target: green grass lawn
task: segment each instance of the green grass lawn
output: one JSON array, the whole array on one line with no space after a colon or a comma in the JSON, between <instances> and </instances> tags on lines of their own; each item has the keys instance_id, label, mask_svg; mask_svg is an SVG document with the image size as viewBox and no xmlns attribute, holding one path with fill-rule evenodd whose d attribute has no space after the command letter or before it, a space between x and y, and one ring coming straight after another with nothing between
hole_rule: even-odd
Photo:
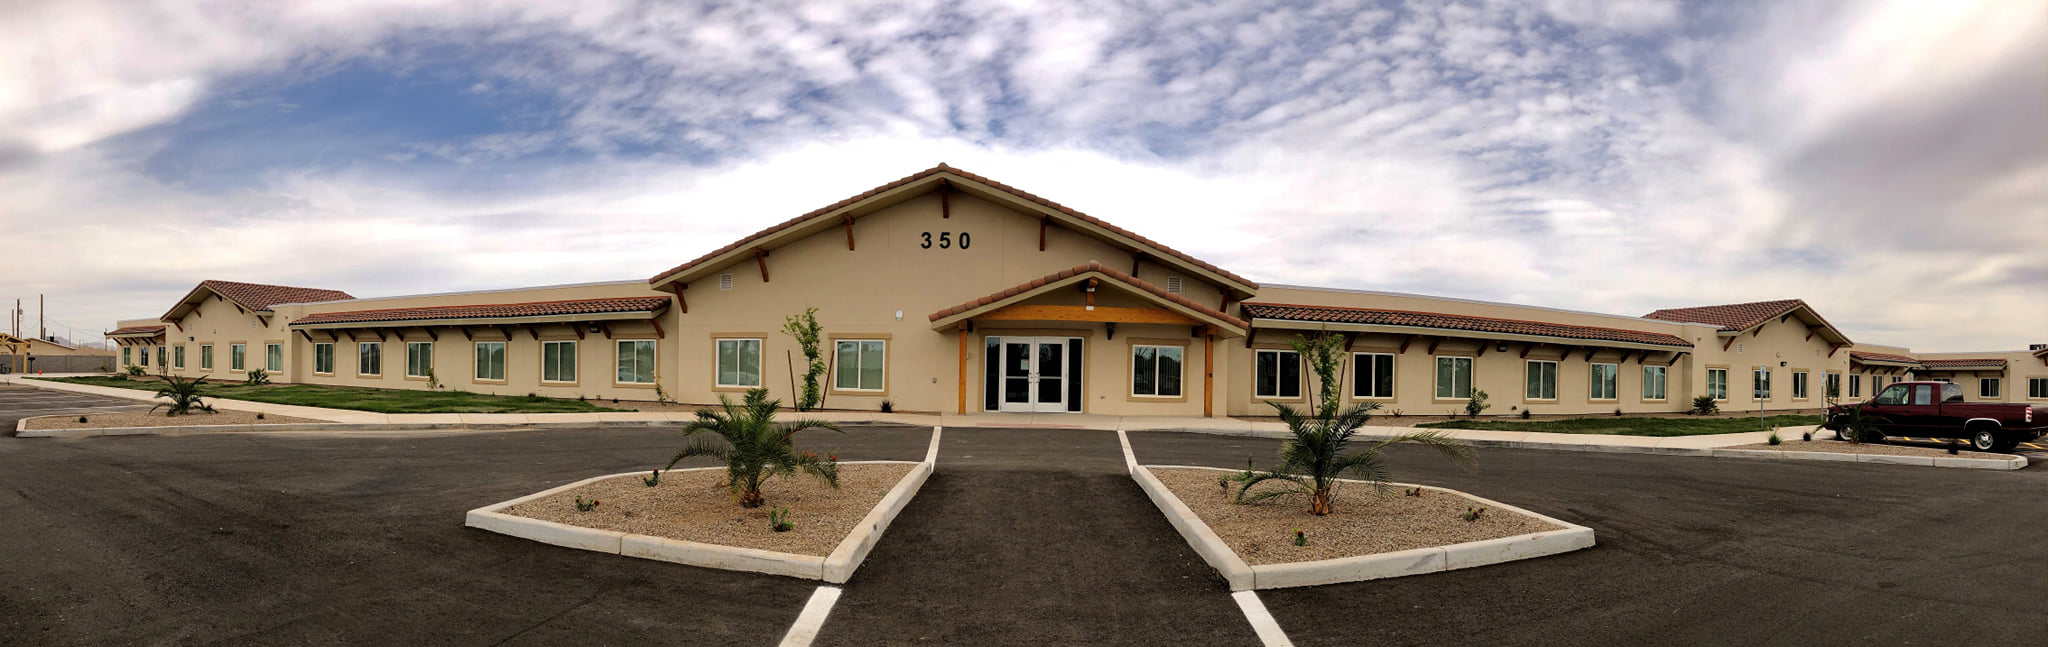
<instances>
[{"instance_id":1,"label":"green grass lawn","mask_svg":"<svg viewBox=\"0 0 2048 647\"><path fill-rule=\"evenodd\" d=\"M617 411L622 410L601 407L586 401L551 398L489 395L447 390L433 391L393 390L301 384L250 386L239 383L208 383L200 385L202 394L209 397L281 404L390 413L572 413ZM152 391L160 389L163 383L155 378L123 379L112 377L67 377L63 378L31 378L59 382Z\"/></svg>"},{"instance_id":2,"label":"green grass lawn","mask_svg":"<svg viewBox=\"0 0 2048 647\"><path fill-rule=\"evenodd\" d=\"M1824 415L1775 415L1767 417L1761 424L1756 416L1731 418L1658 417L1595 417L1549 420L1459 420L1420 424L1416 427L1485 430L1668 437L1761 431L1768 427L1788 427L1822 424Z\"/></svg>"}]
</instances>

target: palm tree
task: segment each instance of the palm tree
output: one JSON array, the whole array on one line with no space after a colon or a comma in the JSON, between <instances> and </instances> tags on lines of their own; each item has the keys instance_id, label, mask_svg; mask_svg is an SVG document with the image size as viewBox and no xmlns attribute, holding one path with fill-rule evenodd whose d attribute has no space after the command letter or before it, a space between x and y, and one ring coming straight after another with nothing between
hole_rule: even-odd
<instances>
[{"instance_id":1,"label":"palm tree","mask_svg":"<svg viewBox=\"0 0 2048 647\"><path fill-rule=\"evenodd\" d=\"M737 403L721 394L719 409L702 409L684 431L692 441L677 453L665 469L672 468L677 462L694 456L710 456L725 462L728 470L728 487L738 495L742 508L757 508L766 502L759 489L766 479L775 476L793 476L799 470L821 477L834 487L838 488L838 465L835 455L821 459L814 453L797 451L791 439L799 431L815 428L844 432L830 422L809 419L778 423L773 420L781 401L768 399L766 389L757 388L747 391L742 401ZM715 433L722 441L697 436L703 432Z\"/></svg>"},{"instance_id":2,"label":"palm tree","mask_svg":"<svg viewBox=\"0 0 2048 647\"><path fill-rule=\"evenodd\" d=\"M1282 404L1269 402L1288 426L1293 437L1282 446L1279 466L1263 472L1247 469L1235 478L1241 484L1236 497L1238 503L1250 503L1298 492L1310 493L1310 515L1330 515L1338 477L1347 472L1379 487L1389 478L1383 448L1398 443L1412 443L1431 447L1441 454L1469 467L1474 462L1469 448L1436 431L1403 434L1366 443L1354 451L1347 452L1357 432L1380 406L1376 403L1362 403L1312 416ZM1250 494L1252 486L1267 482L1291 484L1286 488Z\"/></svg>"},{"instance_id":3,"label":"palm tree","mask_svg":"<svg viewBox=\"0 0 2048 647\"><path fill-rule=\"evenodd\" d=\"M202 403L199 388L207 378L187 379L166 373L161 376L167 385L156 393L156 397L168 399L170 402L158 404L151 409L151 413L160 408L168 408L166 416L174 416L188 414L196 410L212 413L216 411L212 406Z\"/></svg>"}]
</instances>

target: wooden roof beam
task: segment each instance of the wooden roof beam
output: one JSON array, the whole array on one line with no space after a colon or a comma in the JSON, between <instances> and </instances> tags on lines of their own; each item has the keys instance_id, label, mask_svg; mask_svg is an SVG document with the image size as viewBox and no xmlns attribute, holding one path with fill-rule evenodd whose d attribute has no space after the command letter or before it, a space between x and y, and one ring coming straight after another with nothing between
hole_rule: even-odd
<instances>
[{"instance_id":1,"label":"wooden roof beam","mask_svg":"<svg viewBox=\"0 0 2048 647\"><path fill-rule=\"evenodd\" d=\"M768 268L766 267L765 258L769 255L769 251L762 248L756 247L754 251L755 258L764 283L770 282Z\"/></svg>"}]
</instances>

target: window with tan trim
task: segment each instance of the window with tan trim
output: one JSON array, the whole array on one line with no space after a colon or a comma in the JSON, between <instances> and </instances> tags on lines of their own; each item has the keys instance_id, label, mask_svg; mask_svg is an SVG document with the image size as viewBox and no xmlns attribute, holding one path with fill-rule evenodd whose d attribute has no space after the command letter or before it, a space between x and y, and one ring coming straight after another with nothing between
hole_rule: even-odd
<instances>
[{"instance_id":1,"label":"window with tan trim","mask_svg":"<svg viewBox=\"0 0 2048 647\"><path fill-rule=\"evenodd\" d=\"M1460 356L1438 356L1436 360L1436 376L1435 399L1467 399L1471 397L1473 377L1473 358Z\"/></svg>"},{"instance_id":2,"label":"window with tan trim","mask_svg":"<svg viewBox=\"0 0 2048 647\"><path fill-rule=\"evenodd\" d=\"M1853 374L1849 376L1848 385L1848 397L1853 398L1859 398L1861 393L1862 379L1861 375Z\"/></svg>"},{"instance_id":3,"label":"window with tan trim","mask_svg":"<svg viewBox=\"0 0 2048 647\"><path fill-rule=\"evenodd\" d=\"M1182 386L1185 348L1178 346L1150 345L1132 345L1132 395L1143 397L1182 397Z\"/></svg>"},{"instance_id":4,"label":"window with tan trim","mask_svg":"<svg viewBox=\"0 0 2048 647\"><path fill-rule=\"evenodd\" d=\"M547 341L542 343L542 381L553 383L574 383L578 381L577 372L577 342L573 340Z\"/></svg>"},{"instance_id":5,"label":"window with tan trim","mask_svg":"<svg viewBox=\"0 0 2048 647\"><path fill-rule=\"evenodd\" d=\"M358 342L358 376L369 377L381 376L381 342Z\"/></svg>"},{"instance_id":6,"label":"window with tan trim","mask_svg":"<svg viewBox=\"0 0 2048 647\"><path fill-rule=\"evenodd\" d=\"M2000 398L2002 382L2001 378L1993 377L1981 377L1979 381L1980 392L1978 397L1987 399Z\"/></svg>"},{"instance_id":7,"label":"window with tan trim","mask_svg":"<svg viewBox=\"0 0 2048 647\"><path fill-rule=\"evenodd\" d=\"M2028 380L2028 397L2031 399L2048 399L2048 377L2030 377Z\"/></svg>"},{"instance_id":8,"label":"window with tan trim","mask_svg":"<svg viewBox=\"0 0 2048 647\"><path fill-rule=\"evenodd\" d=\"M475 362L476 366L475 379L481 381L502 381L506 380L505 365L506 342L500 341L482 341L475 343Z\"/></svg>"},{"instance_id":9,"label":"window with tan trim","mask_svg":"<svg viewBox=\"0 0 2048 647\"><path fill-rule=\"evenodd\" d=\"M1662 401L1667 399L1667 367L1659 366L1643 366L1643 401Z\"/></svg>"},{"instance_id":10,"label":"window with tan trim","mask_svg":"<svg viewBox=\"0 0 2048 647\"><path fill-rule=\"evenodd\" d=\"M230 364L229 371L246 371L246 344L235 343L230 345Z\"/></svg>"},{"instance_id":11,"label":"window with tan trim","mask_svg":"<svg viewBox=\"0 0 2048 647\"><path fill-rule=\"evenodd\" d=\"M1792 375L1792 396L1794 400L1803 400L1808 399L1809 393L1809 371L1795 370Z\"/></svg>"},{"instance_id":12,"label":"window with tan trim","mask_svg":"<svg viewBox=\"0 0 2048 647\"><path fill-rule=\"evenodd\" d=\"M1589 400L1618 400L1618 365L1610 363L1593 363L1589 372Z\"/></svg>"},{"instance_id":13,"label":"window with tan trim","mask_svg":"<svg viewBox=\"0 0 2048 647\"><path fill-rule=\"evenodd\" d=\"M1255 396L1260 398L1297 399L1302 397L1301 387L1302 372L1299 354L1291 350L1260 349L1255 352Z\"/></svg>"},{"instance_id":14,"label":"window with tan trim","mask_svg":"<svg viewBox=\"0 0 2048 647\"><path fill-rule=\"evenodd\" d=\"M266 358L266 370L273 373L281 373L283 370L283 348L282 344L272 343L265 344Z\"/></svg>"},{"instance_id":15,"label":"window with tan trim","mask_svg":"<svg viewBox=\"0 0 2048 647\"><path fill-rule=\"evenodd\" d=\"M199 346L199 369L209 371L213 369L213 346L209 344Z\"/></svg>"},{"instance_id":16,"label":"window with tan trim","mask_svg":"<svg viewBox=\"0 0 2048 647\"><path fill-rule=\"evenodd\" d=\"M315 343L314 348L314 367L313 372L318 375L332 375L334 371L334 343ZM202 354L202 362L210 362L210 352L210 348L204 348Z\"/></svg>"},{"instance_id":17,"label":"window with tan trim","mask_svg":"<svg viewBox=\"0 0 2048 647\"><path fill-rule=\"evenodd\" d=\"M835 341L835 372L833 388L842 391L883 391L886 387L887 340L841 339Z\"/></svg>"},{"instance_id":18,"label":"window with tan trim","mask_svg":"<svg viewBox=\"0 0 2048 647\"><path fill-rule=\"evenodd\" d=\"M1353 353L1352 397L1359 399L1392 399L1395 395L1395 355L1386 353Z\"/></svg>"},{"instance_id":19,"label":"window with tan trim","mask_svg":"<svg viewBox=\"0 0 2048 647\"><path fill-rule=\"evenodd\" d=\"M1723 368L1708 368L1707 373L1707 394L1717 401L1728 401L1728 380L1729 368Z\"/></svg>"},{"instance_id":20,"label":"window with tan trim","mask_svg":"<svg viewBox=\"0 0 2048 647\"><path fill-rule=\"evenodd\" d=\"M762 340L758 338L729 338L715 340L716 369L714 386L724 388L751 388L761 386L761 362Z\"/></svg>"},{"instance_id":21,"label":"window with tan trim","mask_svg":"<svg viewBox=\"0 0 2048 647\"><path fill-rule=\"evenodd\" d=\"M1557 380L1558 362L1549 360L1528 360L1525 367L1525 401L1557 401Z\"/></svg>"},{"instance_id":22,"label":"window with tan trim","mask_svg":"<svg viewBox=\"0 0 2048 647\"><path fill-rule=\"evenodd\" d=\"M621 384L654 384L658 349L656 340L618 340L615 345L617 370L614 382ZM756 351L754 385L759 386L758 350Z\"/></svg>"},{"instance_id":23,"label":"window with tan trim","mask_svg":"<svg viewBox=\"0 0 2048 647\"><path fill-rule=\"evenodd\" d=\"M129 346L124 346L122 349L122 363L124 367L126 366L135 365L133 361L133 347Z\"/></svg>"},{"instance_id":24,"label":"window with tan trim","mask_svg":"<svg viewBox=\"0 0 2048 647\"><path fill-rule=\"evenodd\" d=\"M185 346L181 344L173 347L173 367L180 370L184 369L186 365L185 358Z\"/></svg>"},{"instance_id":25,"label":"window with tan trim","mask_svg":"<svg viewBox=\"0 0 2048 647\"><path fill-rule=\"evenodd\" d=\"M406 341L407 355L406 376L414 378L425 378L433 365L433 342L416 342Z\"/></svg>"}]
</instances>

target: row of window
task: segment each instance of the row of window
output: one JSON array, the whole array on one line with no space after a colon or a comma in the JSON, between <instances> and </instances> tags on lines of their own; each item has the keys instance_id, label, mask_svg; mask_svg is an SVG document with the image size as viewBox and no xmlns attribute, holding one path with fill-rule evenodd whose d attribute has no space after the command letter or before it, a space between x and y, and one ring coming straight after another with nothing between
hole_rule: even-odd
<instances>
[{"instance_id":1,"label":"row of window","mask_svg":"<svg viewBox=\"0 0 2048 647\"><path fill-rule=\"evenodd\" d=\"M833 342L833 363L832 388L843 391L869 391L880 392L886 390L887 341L879 339L840 339ZM721 388L750 388L762 386L761 358L763 342L762 338L715 338L715 386ZM652 362L651 354L646 360Z\"/></svg>"},{"instance_id":2,"label":"row of window","mask_svg":"<svg viewBox=\"0 0 2048 647\"><path fill-rule=\"evenodd\" d=\"M168 347L155 347L157 365L166 365L166 350L170 350L169 367L182 370L187 367L186 346L182 344ZM278 343L266 343L265 348L265 371L283 372L283 345ZM230 360L229 369L233 371L246 371L246 345L239 343L230 344ZM150 366L150 347L123 347L122 352L122 361L124 365L134 364L130 350L140 348L140 366ZM213 344L201 344L199 348L199 370L213 370Z\"/></svg>"},{"instance_id":3,"label":"row of window","mask_svg":"<svg viewBox=\"0 0 2048 647\"><path fill-rule=\"evenodd\" d=\"M653 384L655 380L657 342L653 340L615 340L616 364L615 384ZM573 383L578 381L578 341L574 340L541 341L541 381L545 383ZM506 380L506 341L478 341L473 343L473 378L478 381L497 382ZM434 342L406 342L405 377L425 379L434 368ZM383 342L357 342L356 376L382 376ZM335 343L317 342L314 346L314 375L331 375L335 373Z\"/></svg>"},{"instance_id":4,"label":"row of window","mask_svg":"<svg viewBox=\"0 0 2048 647\"><path fill-rule=\"evenodd\" d=\"M1292 399L1302 397L1303 376L1299 354L1291 350L1257 350L1254 364L1254 396L1261 398ZM1390 399L1394 397L1394 375L1395 355L1387 353L1353 353L1351 397L1363 399ZM1474 357L1436 357L1435 398L1449 400L1470 398L1472 392ZM1558 399L1558 362L1550 360L1526 360L1525 401L1553 401ZM1618 400L1619 364L1593 363L1590 370L1588 396L1592 400ZM1666 366L1643 366L1642 400L1664 400L1667 396Z\"/></svg>"}]
</instances>

